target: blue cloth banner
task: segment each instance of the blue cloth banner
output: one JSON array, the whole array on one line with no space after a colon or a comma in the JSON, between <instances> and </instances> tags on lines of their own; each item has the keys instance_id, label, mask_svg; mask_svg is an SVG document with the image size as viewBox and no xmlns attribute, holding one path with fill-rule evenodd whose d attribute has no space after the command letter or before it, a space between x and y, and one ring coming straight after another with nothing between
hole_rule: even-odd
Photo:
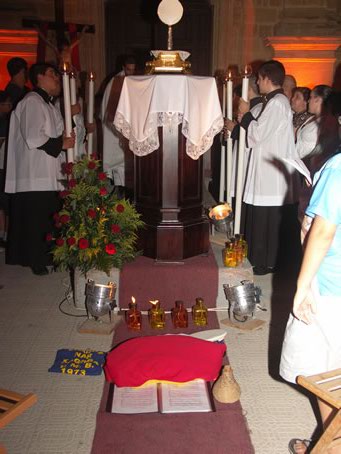
<instances>
[{"instance_id":1,"label":"blue cloth banner","mask_svg":"<svg viewBox=\"0 0 341 454\"><path fill-rule=\"evenodd\" d=\"M100 375L102 372L102 367L105 361L106 353L101 351L81 350L74 350L62 349L57 351L57 352L54 364L47 371L72 375Z\"/></svg>"}]
</instances>

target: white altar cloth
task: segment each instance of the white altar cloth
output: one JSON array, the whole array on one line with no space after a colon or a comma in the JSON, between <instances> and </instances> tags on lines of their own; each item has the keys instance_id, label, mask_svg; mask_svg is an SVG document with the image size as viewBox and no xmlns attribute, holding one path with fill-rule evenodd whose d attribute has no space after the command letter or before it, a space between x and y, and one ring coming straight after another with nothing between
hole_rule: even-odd
<instances>
[{"instance_id":1,"label":"white altar cloth","mask_svg":"<svg viewBox=\"0 0 341 454\"><path fill-rule=\"evenodd\" d=\"M182 123L182 133L186 138L186 152L192 159L197 159L211 147L215 135L223 129L223 119L215 79L211 77L188 76L182 75L151 75L147 76L130 76L125 78L114 121L115 126L129 141L129 147L137 156L144 156L159 148L158 126L174 128Z\"/></svg>"}]
</instances>

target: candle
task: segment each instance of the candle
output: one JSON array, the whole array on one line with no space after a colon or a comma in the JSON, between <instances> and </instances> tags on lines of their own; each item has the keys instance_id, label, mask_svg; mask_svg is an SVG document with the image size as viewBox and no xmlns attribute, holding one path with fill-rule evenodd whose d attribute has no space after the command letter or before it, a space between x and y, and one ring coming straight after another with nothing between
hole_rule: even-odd
<instances>
[{"instance_id":1,"label":"candle","mask_svg":"<svg viewBox=\"0 0 341 454\"><path fill-rule=\"evenodd\" d=\"M233 141L231 137L231 133L228 131L227 146L227 171L226 176L227 174L226 193L226 202L231 203L232 166L232 161ZM233 84L231 70L228 74L227 85L227 118L232 121L233 118Z\"/></svg>"},{"instance_id":2,"label":"candle","mask_svg":"<svg viewBox=\"0 0 341 454\"><path fill-rule=\"evenodd\" d=\"M234 119L233 118L233 84L231 72L230 70L228 74L227 85L227 118L230 120Z\"/></svg>"},{"instance_id":3,"label":"candle","mask_svg":"<svg viewBox=\"0 0 341 454\"><path fill-rule=\"evenodd\" d=\"M72 129L71 111L70 90L70 86L69 75L67 69L66 62L63 65L63 73L62 77L63 85L64 110L65 122L65 133L66 137L71 137ZM73 153L73 148L69 148L67 151L67 162L74 162Z\"/></svg>"},{"instance_id":4,"label":"candle","mask_svg":"<svg viewBox=\"0 0 341 454\"><path fill-rule=\"evenodd\" d=\"M93 123L94 117L94 75L91 71L89 77L88 104L87 119L89 124ZM93 148L93 132L89 133L88 134L87 152L89 156L92 154Z\"/></svg>"},{"instance_id":5,"label":"candle","mask_svg":"<svg viewBox=\"0 0 341 454\"><path fill-rule=\"evenodd\" d=\"M241 126L239 136L238 152L237 173L236 198L235 212L235 216L234 233L235 235L240 233L241 209L243 192L244 170L245 141L246 137L246 131ZM250 68L247 64L244 69L242 84L242 98L246 101L248 101L248 93L249 79L251 72Z\"/></svg>"},{"instance_id":6,"label":"candle","mask_svg":"<svg viewBox=\"0 0 341 454\"><path fill-rule=\"evenodd\" d=\"M76 78L75 74L71 71L70 78L70 91L71 105L73 105L77 104L77 97L76 82ZM74 130L76 137L75 136L74 156L77 160L78 156L78 152L77 135L77 127L75 127ZM76 121L74 121L75 123L76 125Z\"/></svg>"},{"instance_id":7,"label":"candle","mask_svg":"<svg viewBox=\"0 0 341 454\"><path fill-rule=\"evenodd\" d=\"M223 95L222 112L224 118L226 115L226 89L225 80L223 80Z\"/></svg>"},{"instance_id":8,"label":"candle","mask_svg":"<svg viewBox=\"0 0 341 454\"><path fill-rule=\"evenodd\" d=\"M224 138L222 135L221 148L221 159L220 176L219 197L219 201L224 201L225 179L225 149ZM224 119L226 115L226 89L225 80L223 80L223 92L222 99L223 97L222 108L222 112Z\"/></svg>"}]
</instances>

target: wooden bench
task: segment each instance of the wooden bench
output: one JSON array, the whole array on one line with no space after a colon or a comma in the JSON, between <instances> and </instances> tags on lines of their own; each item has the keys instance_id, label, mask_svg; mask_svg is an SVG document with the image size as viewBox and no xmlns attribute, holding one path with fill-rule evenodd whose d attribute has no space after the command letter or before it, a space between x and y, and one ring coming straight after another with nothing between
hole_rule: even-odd
<instances>
[{"instance_id":1,"label":"wooden bench","mask_svg":"<svg viewBox=\"0 0 341 454\"><path fill-rule=\"evenodd\" d=\"M326 453L328 448L341 426L341 369L306 377L304 376L298 376L297 381L298 383L312 393L319 399L325 402L337 410L335 415L327 427L317 443L312 450L310 454L321 454Z\"/></svg>"}]
</instances>

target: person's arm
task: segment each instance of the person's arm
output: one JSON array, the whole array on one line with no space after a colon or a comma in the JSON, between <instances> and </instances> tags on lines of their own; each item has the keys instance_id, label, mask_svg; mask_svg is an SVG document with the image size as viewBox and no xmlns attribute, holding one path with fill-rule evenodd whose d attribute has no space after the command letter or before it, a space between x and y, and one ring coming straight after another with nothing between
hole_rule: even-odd
<instances>
[{"instance_id":1,"label":"person's arm","mask_svg":"<svg viewBox=\"0 0 341 454\"><path fill-rule=\"evenodd\" d=\"M78 38L74 41L71 43L69 47L70 51L74 49L73 48L79 44L85 33L90 27L89 25L85 25L82 29L80 34Z\"/></svg>"},{"instance_id":2,"label":"person's arm","mask_svg":"<svg viewBox=\"0 0 341 454\"><path fill-rule=\"evenodd\" d=\"M302 264L297 283L297 288L294 300L293 312L296 318L308 324L312 322L312 313L315 313L315 303L310 293L310 289L312 281L317 272L333 241L337 227L336 225L320 216L317 215L314 219L310 230Z\"/></svg>"}]
</instances>

